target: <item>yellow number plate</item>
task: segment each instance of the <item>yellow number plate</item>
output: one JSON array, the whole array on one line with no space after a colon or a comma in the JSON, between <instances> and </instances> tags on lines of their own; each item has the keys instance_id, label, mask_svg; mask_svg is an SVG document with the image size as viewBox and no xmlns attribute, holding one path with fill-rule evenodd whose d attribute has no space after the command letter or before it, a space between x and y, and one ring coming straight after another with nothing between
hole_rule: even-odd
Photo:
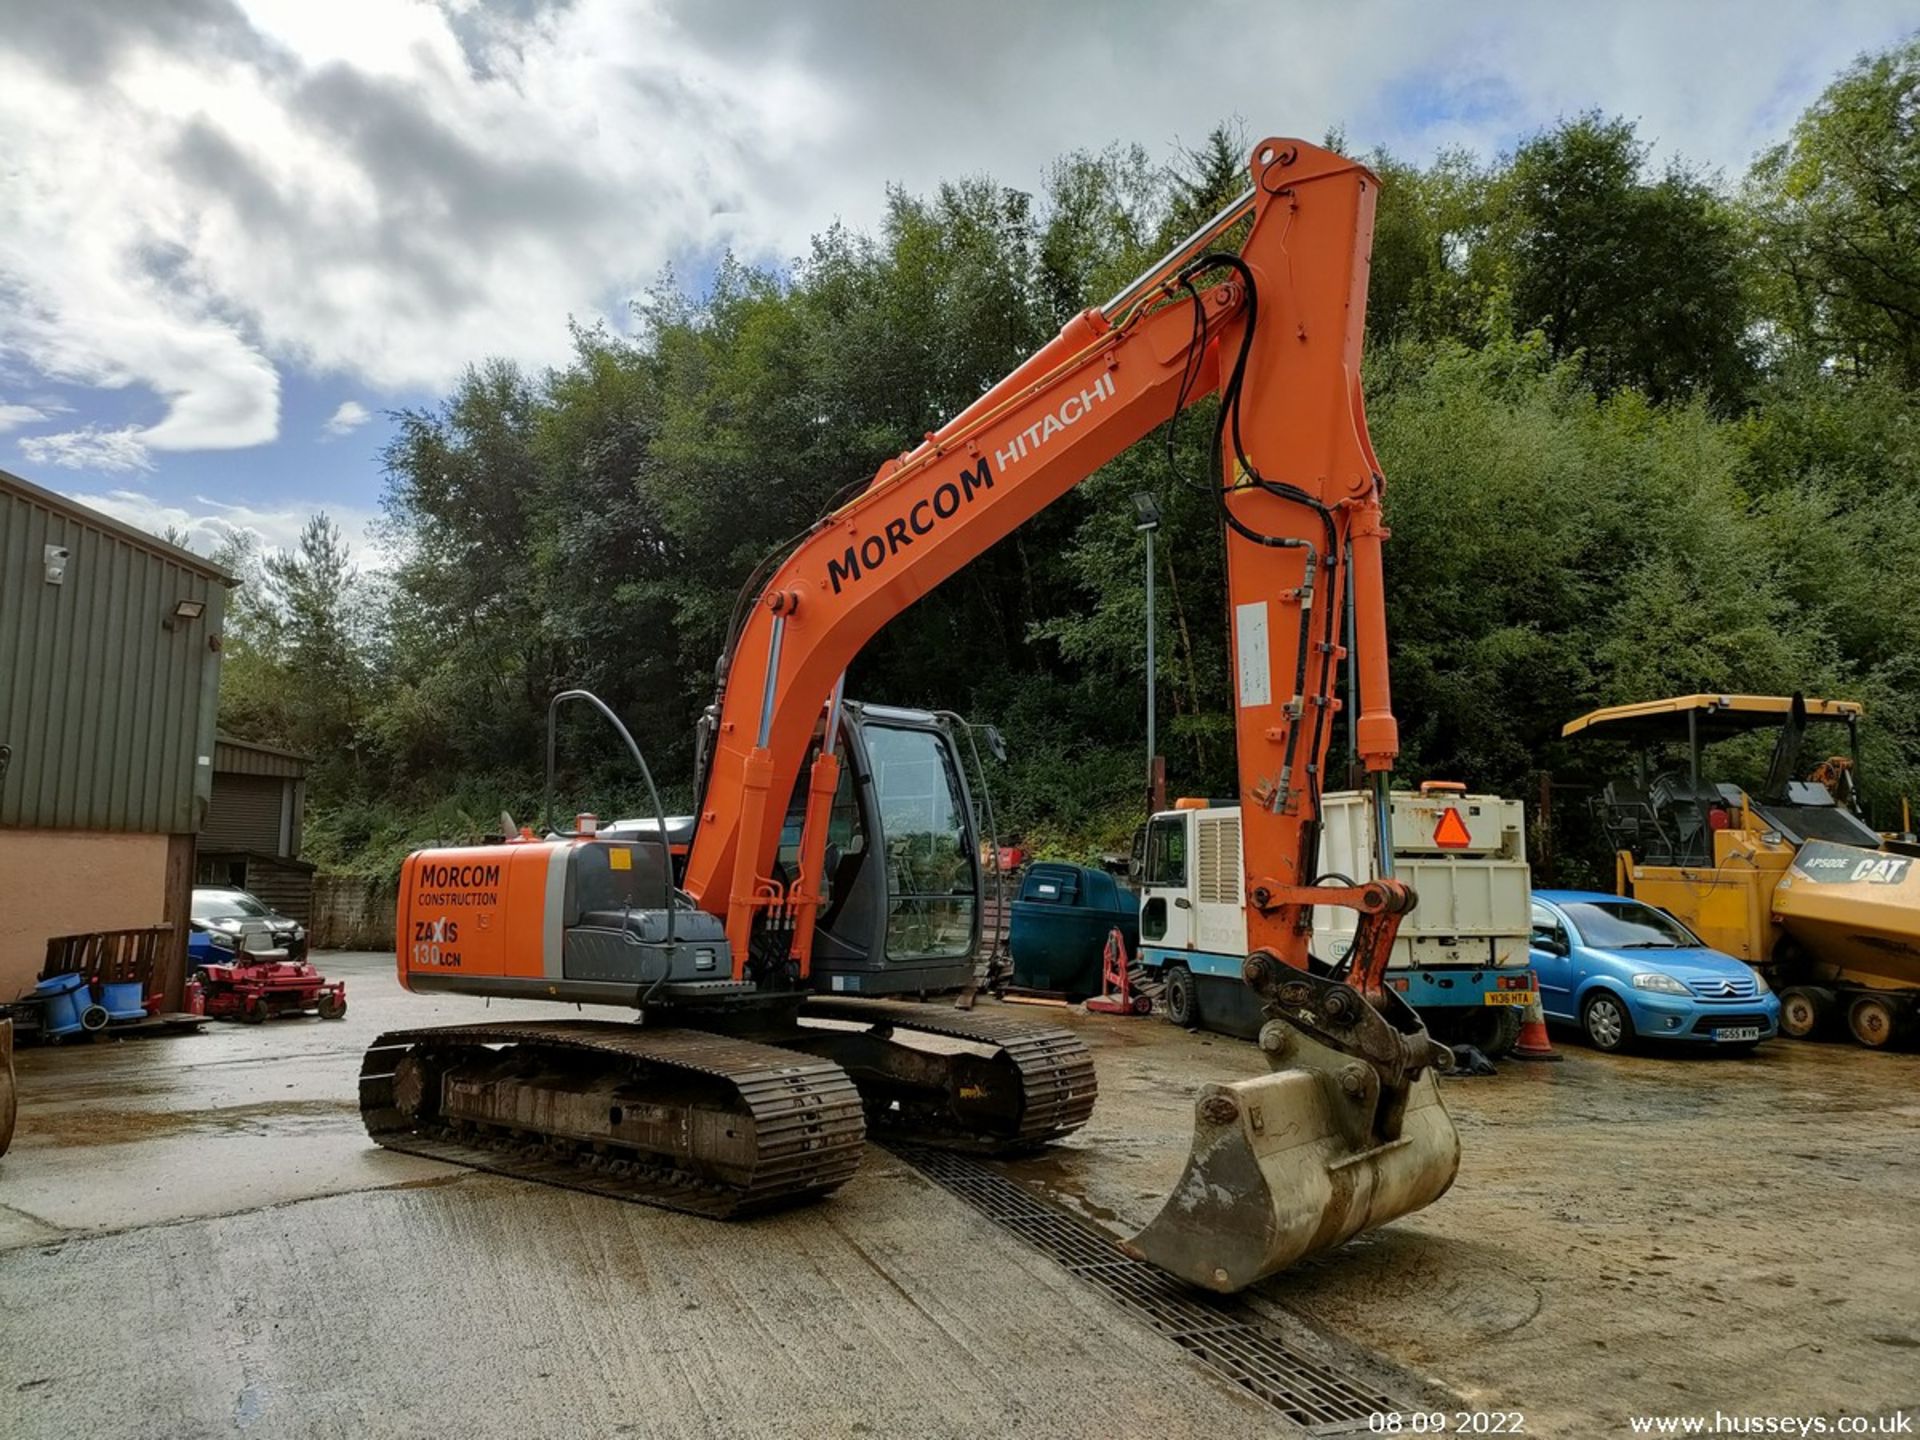
<instances>
[{"instance_id":1,"label":"yellow number plate","mask_svg":"<svg viewBox=\"0 0 1920 1440\"><path fill-rule=\"evenodd\" d=\"M1487 1005L1524 1006L1532 1004L1537 998L1537 992L1500 990L1487 992L1483 996L1483 1002Z\"/></svg>"}]
</instances>

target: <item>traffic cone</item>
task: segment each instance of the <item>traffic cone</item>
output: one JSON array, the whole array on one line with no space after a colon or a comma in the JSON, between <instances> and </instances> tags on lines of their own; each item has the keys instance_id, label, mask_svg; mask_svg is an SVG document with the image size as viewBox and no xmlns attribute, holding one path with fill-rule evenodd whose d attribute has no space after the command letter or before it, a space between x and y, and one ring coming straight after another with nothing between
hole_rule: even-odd
<instances>
[{"instance_id":1,"label":"traffic cone","mask_svg":"<svg viewBox=\"0 0 1920 1440\"><path fill-rule=\"evenodd\" d=\"M1538 977L1530 974L1533 984L1533 999L1526 1010L1521 1031L1513 1047L1509 1052L1510 1057L1518 1060L1559 1062L1564 1058L1553 1049L1538 996Z\"/></svg>"}]
</instances>

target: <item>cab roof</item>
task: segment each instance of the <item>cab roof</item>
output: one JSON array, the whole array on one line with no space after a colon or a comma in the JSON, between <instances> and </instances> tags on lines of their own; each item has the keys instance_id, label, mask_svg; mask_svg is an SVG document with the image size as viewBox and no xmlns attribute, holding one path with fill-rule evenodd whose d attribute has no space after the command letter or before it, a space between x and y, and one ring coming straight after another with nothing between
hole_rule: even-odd
<instances>
[{"instance_id":1,"label":"cab roof","mask_svg":"<svg viewBox=\"0 0 1920 1440\"><path fill-rule=\"evenodd\" d=\"M1603 728L1608 737L1648 740L1685 738L1690 715L1695 717L1702 738L1719 738L1777 726L1787 720L1793 697L1705 693L1670 697L1599 709L1566 723L1561 734L1566 737ZM1854 721L1865 709L1858 701L1805 698L1804 703L1808 720Z\"/></svg>"}]
</instances>

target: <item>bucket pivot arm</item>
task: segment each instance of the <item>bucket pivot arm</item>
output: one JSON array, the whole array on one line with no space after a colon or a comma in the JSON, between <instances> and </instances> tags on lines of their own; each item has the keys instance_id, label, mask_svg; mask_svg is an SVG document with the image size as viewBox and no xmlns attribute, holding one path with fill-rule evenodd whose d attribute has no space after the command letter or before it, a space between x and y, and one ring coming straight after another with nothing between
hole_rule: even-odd
<instances>
[{"instance_id":1,"label":"bucket pivot arm","mask_svg":"<svg viewBox=\"0 0 1920 1440\"><path fill-rule=\"evenodd\" d=\"M1261 1046L1274 1069L1294 1062L1289 1026L1349 1060L1335 1072L1346 1105L1336 1111L1351 1143L1362 1149L1399 1140L1412 1084L1429 1068L1441 1073L1451 1068L1452 1051L1429 1038L1416 1013L1391 990L1372 997L1339 976L1297 971L1266 951L1255 951L1244 964L1244 979L1263 999L1269 1020L1261 1034Z\"/></svg>"}]
</instances>

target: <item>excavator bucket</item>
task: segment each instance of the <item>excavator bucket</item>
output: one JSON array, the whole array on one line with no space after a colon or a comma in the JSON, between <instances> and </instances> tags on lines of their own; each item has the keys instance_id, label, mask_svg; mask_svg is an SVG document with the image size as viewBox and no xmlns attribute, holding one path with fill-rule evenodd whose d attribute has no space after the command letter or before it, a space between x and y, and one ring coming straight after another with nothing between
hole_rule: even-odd
<instances>
[{"instance_id":1,"label":"excavator bucket","mask_svg":"<svg viewBox=\"0 0 1920 1440\"><path fill-rule=\"evenodd\" d=\"M1402 1083L1354 1055L1275 1018L1262 1030L1261 1043L1275 1071L1264 1077L1204 1088L1197 1101L1193 1145L1184 1172L1157 1217L1126 1244L1128 1252L1202 1288L1230 1294L1310 1256L1432 1203L1448 1190L1458 1170L1460 1144L1433 1075L1444 1052L1419 1033L1415 1044L1430 1047L1425 1064Z\"/></svg>"}]
</instances>

